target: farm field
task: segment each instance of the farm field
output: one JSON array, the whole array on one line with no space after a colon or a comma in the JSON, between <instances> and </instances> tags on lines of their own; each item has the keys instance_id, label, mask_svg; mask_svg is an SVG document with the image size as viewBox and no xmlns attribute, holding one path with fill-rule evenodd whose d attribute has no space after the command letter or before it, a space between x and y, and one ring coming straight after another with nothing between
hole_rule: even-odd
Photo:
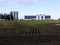
<instances>
[{"instance_id":1,"label":"farm field","mask_svg":"<svg viewBox=\"0 0 60 45\"><path fill-rule=\"evenodd\" d=\"M59 45L60 43L60 25L56 25L56 24L60 24L60 21L54 20L16 20L18 21L15 20L13 21L0 21L0 45Z\"/></svg>"},{"instance_id":2,"label":"farm field","mask_svg":"<svg viewBox=\"0 0 60 45\"><path fill-rule=\"evenodd\" d=\"M59 35L60 31L60 26L58 25L54 25L56 24L60 24L60 21L54 20L56 21L50 20L22 20L18 21L0 21L0 36L12 36L16 35L14 36L19 35L17 36L22 35Z\"/></svg>"}]
</instances>

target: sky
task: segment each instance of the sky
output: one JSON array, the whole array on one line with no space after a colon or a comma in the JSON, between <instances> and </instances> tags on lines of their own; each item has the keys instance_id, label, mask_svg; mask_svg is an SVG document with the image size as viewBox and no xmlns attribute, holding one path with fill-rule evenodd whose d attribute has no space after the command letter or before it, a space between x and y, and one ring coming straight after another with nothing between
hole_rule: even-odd
<instances>
[{"instance_id":1,"label":"sky","mask_svg":"<svg viewBox=\"0 0 60 45\"><path fill-rule=\"evenodd\" d=\"M19 19L24 19L24 15L31 15L42 14L51 15L52 20L53 19L57 19L60 18L60 0L0 0L0 13L5 13L9 14L11 10L12 11L18 11L19 13L19 17L18 15Z\"/></svg>"}]
</instances>

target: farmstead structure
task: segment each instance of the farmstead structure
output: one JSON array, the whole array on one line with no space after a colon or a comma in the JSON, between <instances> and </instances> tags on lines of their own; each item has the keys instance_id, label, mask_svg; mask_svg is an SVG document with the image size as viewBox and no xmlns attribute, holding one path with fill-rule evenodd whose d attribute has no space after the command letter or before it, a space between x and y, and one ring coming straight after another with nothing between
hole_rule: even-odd
<instances>
[{"instance_id":1,"label":"farmstead structure","mask_svg":"<svg viewBox=\"0 0 60 45\"><path fill-rule=\"evenodd\" d=\"M40 14L41 15L35 14L37 15L25 15L24 18L26 20L50 20L51 18L51 16L49 15L42 14L44 15Z\"/></svg>"}]
</instances>

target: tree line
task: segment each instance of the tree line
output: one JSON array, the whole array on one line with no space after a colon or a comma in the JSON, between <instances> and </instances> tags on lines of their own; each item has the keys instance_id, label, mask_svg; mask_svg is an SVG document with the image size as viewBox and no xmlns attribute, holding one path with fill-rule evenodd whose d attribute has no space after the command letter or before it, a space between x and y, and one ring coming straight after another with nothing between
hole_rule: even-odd
<instances>
[{"instance_id":1,"label":"tree line","mask_svg":"<svg viewBox=\"0 0 60 45\"><path fill-rule=\"evenodd\" d=\"M10 14L3 14L5 15L1 14L0 15L0 19L9 20L14 20L14 18L12 14L8 15Z\"/></svg>"}]
</instances>

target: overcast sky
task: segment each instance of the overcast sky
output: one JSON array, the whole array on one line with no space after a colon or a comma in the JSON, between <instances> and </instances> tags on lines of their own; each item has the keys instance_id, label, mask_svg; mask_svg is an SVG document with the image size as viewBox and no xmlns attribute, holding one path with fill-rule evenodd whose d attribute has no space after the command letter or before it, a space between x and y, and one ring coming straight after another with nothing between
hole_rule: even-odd
<instances>
[{"instance_id":1,"label":"overcast sky","mask_svg":"<svg viewBox=\"0 0 60 45\"><path fill-rule=\"evenodd\" d=\"M18 11L19 13L19 18L24 18L24 15L32 15L39 14L43 14L52 15L50 16L54 19L56 19L60 18L60 0L0 0L0 13L6 13L4 12L9 13L11 11Z\"/></svg>"}]
</instances>

